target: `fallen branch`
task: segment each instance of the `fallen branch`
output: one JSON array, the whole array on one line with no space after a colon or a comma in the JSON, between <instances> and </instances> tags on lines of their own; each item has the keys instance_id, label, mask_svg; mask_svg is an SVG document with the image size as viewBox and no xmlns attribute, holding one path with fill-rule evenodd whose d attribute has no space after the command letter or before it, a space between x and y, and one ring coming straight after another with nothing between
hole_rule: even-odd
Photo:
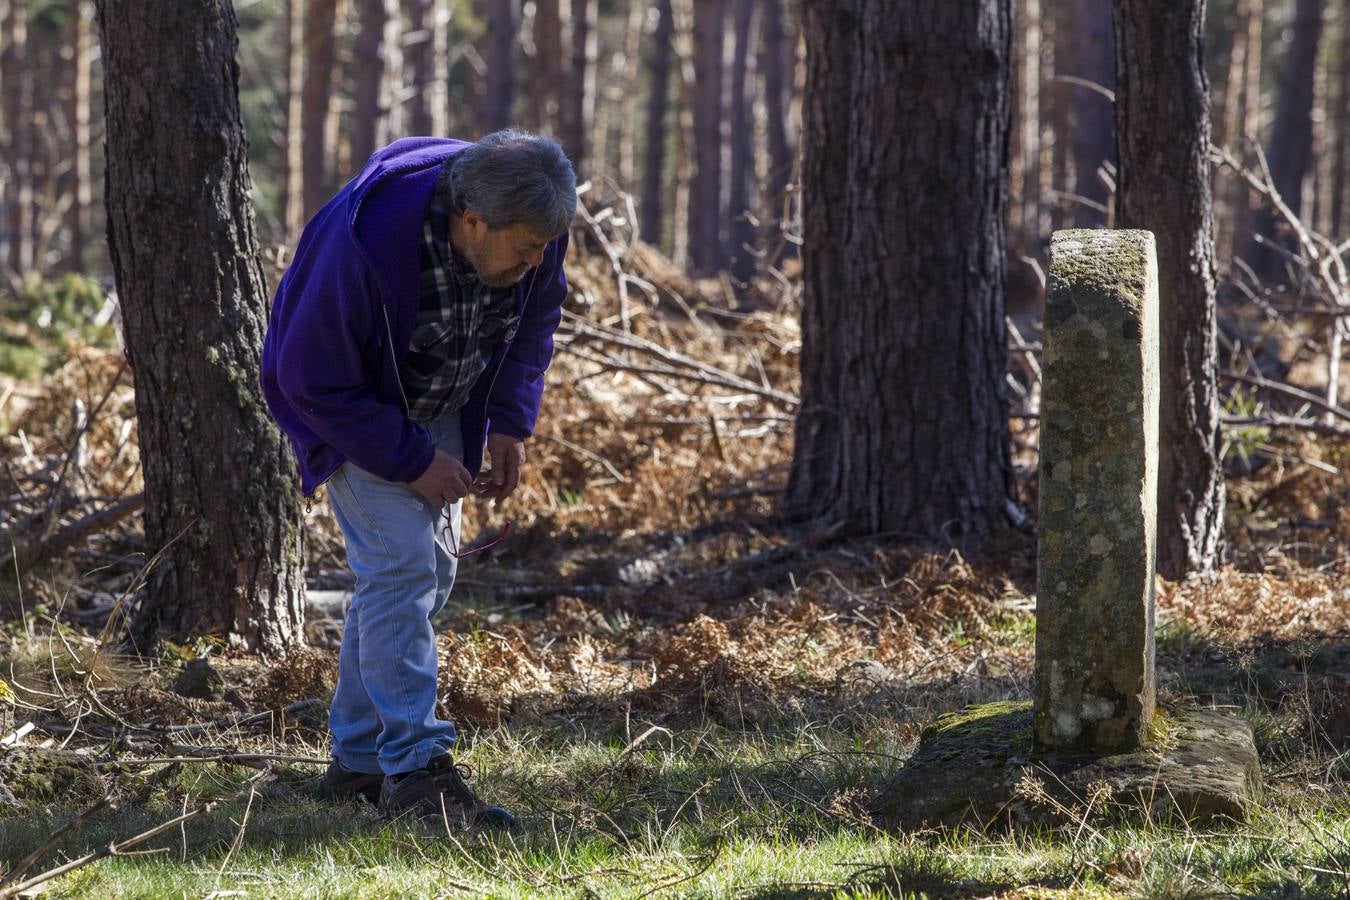
<instances>
[{"instance_id":1,"label":"fallen branch","mask_svg":"<svg viewBox=\"0 0 1350 900\"><path fill-rule=\"evenodd\" d=\"M1257 376L1247 375L1231 371L1225 371L1220 374L1225 378L1295 399L1313 406L1339 419L1350 421L1350 411L1330 403L1314 394L1292 386Z\"/></svg>"},{"instance_id":2,"label":"fallen branch","mask_svg":"<svg viewBox=\"0 0 1350 900\"><path fill-rule=\"evenodd\" d=\"M142 508L144 504L144 493L138 493L56 529L36 521L45 519L44 514L18 523L0 537L1 545L8 548L8 554L0 560L0 567L7 569L16 567L24 572L41 565L60 553L80 543L92 534L113 526ZM38 534L35 540L21 543L18 539L19 531L37 530Z\"/></svg>"},{"instance_id":3,"label":"fallen branch","mask_svg":"<svg viewBox=\"0 0 1350 900\"><path fill-rule=\"evenodd\" d=\"M1260 427L1295 430L1301 430L1343 438L1350 439L1350 427L1311 419L1306 419L1275 414L1262 417L1245 417L1223 416L1220 423L1226 427Z\"/></svg>"},{"instance_id":4,"label":"fallen branch","mask_svg":"<svg viewBox=\"0 0 1350 900\"><path fill-rule=\"evenodd\" d=\"M795 407L799 401L789 394L758 384L733 373L716 367L651 341L629 334L623 334L596 327L575 314L564 312L564 317L571 327L565 338L586 337L616 346L653 356L670 367L673 371L653 370L659 374L676 375L675 369L687 369L699 374L706 383L718 384L761 395Z\"/></svg>"},{"instance_id":5,"label":"fallen branch","mask_svg":"<svg viewBox=\"0 0 1350 900\"><path fill-rule=\"evenodd\" d=\"M173 745L172 750L189 755L132 759L113 759L96 761L95 765L101 767L127 767L157 764L186 763L221 763L263 768L260 763L274 762L328 765L330 759L308 756L260 753L223 752L218 748L201 748Z\"/></svg>"},{"instance_id":6,"label":"fallen branch","mask_svg":"<svg viewBox=\"0 0 1350 900\"><path fill-rule=\"evenodd\" d=\"M584 352L561 341L557 348L608 370L625 371L637 374L658 375L698 382L703 384L741 391L768 398L787 406L795 408L798 404L797 398L771 388L767 389L733 375L729 381L719 369L713 374L696 370L681 370L672 366L645 366L610 357L595 356Z\"/></svg>"},{"instance_id":7,"label":"fallen branch","mask_svg":"<svg viewBox=\"0 0 1350 900\"><path fill-rule=\"evenodd\" d=\"M217 728L232 728L264 721L270 721L278 710L266 710L258 713L237 715L202 723L151 727L138 727L139 730L181 733ZM295 702L285 707L280 712L292 715L323 704L320 699L313 698Z\"/></svg>"}]
</instances>

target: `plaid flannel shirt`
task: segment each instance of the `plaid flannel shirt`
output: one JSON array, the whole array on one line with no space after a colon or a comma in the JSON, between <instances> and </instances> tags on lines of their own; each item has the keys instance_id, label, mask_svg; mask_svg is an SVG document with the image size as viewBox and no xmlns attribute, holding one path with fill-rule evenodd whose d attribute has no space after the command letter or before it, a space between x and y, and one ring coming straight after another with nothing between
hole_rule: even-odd
<instances>
[{"instance_id":1,"label":"plaid flannel shirt","mask_svg":"<svg viewBox=\"0 0 1350 900\"><path fill-rule=\"evenodd\" d=\"M482 283L470 265L453 255L449 232L449 211L454 205L449 195L447 169L438 181L423 227L421 253L421 300L410 348L399 363L399 376L408 404L408 415L416 422L430 422L462 408L498 343L511 338L519 321L513 288L491 288Z\"/></svg>"}]
</instances>

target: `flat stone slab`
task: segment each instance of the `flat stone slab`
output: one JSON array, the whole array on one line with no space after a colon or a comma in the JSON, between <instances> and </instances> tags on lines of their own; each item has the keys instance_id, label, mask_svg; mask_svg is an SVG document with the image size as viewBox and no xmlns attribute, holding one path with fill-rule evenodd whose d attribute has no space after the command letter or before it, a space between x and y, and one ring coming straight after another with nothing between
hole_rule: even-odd
<instances>
[{"instance_id":1,"label":"flat stone slab","mask_svg":"<svg viewBox=\"0 0 1350 900\"><path fill-rule=\"evenodd\" d=\"M878 796L873 809L880 822L904 828L968 824L983 826L1069 823L1090 810L1092 818L1146 814L1154 818L1181 818L1200 825L1218 819L1245 820L1260 788L1260 769L1250 724L1235 715L1213 710L1160 708L1151 727L1150 742L1140 751L1093 757L1034 755L1032 702L989 703L946 715L924 729L918 749Z\"/></svg>"}]
</instances>

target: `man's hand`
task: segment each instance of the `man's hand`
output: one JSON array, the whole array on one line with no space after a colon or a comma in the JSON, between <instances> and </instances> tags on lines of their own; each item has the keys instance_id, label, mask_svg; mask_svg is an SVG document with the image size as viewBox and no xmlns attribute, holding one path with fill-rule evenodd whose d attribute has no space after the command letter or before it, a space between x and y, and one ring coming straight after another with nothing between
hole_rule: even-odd
<instances>
[{"instance_id":1,"label":"man's hand","mask_svg":"<svg viewBox=\"0 0 1350 900\"><path fill-rule=\"evenodd\" d=\"M485 499L500 501L510 496L520 483L525 456L523 442L513 437L503 434L489 434L487 441L487 451L491 464L490 471L482 472L474 484L475 492Z\"/></svg>"},{"instance_id":2,"label":"man's hand","mask_svg":"<svg viewBox=\"0 0 1350 900\"><path fill-rule=\"evenodd\" d=\"M439 510L443 505L459 501L468 494L471 486L471 479L468 471L458 459L438 448L428 469L418 478L410 483L411 487L433 504Z\"/></svg>"}]
</instances>

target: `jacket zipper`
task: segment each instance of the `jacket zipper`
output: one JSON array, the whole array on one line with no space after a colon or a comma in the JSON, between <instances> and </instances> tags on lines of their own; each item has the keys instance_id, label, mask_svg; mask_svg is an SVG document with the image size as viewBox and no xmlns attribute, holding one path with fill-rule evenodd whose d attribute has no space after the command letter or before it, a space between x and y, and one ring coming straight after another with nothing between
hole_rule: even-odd
<instances>
[{"instance_id":1,"label":"jacket zipper","mask_svg":"<svg viewBox=\"0 0 1350 900\"><path fill-rule=\"evenodd\" d=\"M490 403L491 393L509 349L509 343L504 350L494 370L483 405L483 414L485 429L488 421L488 407ZM524 319L537 277L539 267L536 266L526 293L525 299L521 307L521 320L517 327L517 333L524 324Z\"/></svg>"},{"instance_id":2,"label":"jacket zipper","mask_svg":"<svg viewBox=\"0 0 1350 900\"><path fill-rule=\"evenodd\" d=\"M306 515L312 515L313 501L318 492L333 476L335 472L325 477L310 493L302 495L305 502L304 511ZM392 328L388 314L387 306L382 303L381 308L387 331L390 339L389 346L392 349L394 338L392 332ZM399 388L400 394L403 400L406 414L410 411L408 399L396 372L395 381Z\"/></svg>"}]
</instances>

